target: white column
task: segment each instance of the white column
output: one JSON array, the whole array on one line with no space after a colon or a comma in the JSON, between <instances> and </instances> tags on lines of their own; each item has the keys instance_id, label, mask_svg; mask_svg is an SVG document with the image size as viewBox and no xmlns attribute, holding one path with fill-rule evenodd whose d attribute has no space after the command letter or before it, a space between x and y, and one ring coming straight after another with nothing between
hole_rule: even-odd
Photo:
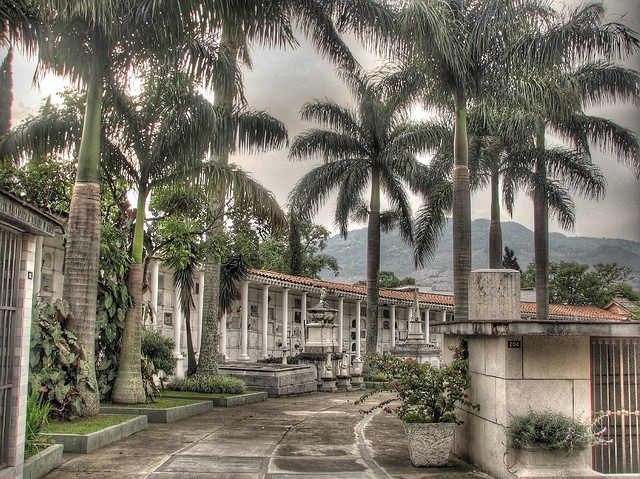
<instances>
[{"instance_id":1,"label":"white column","mask_svg":"<svg viewBox=\"0 0 640 479\"><path fill-rule=\"evenodd\" d=\"M340 297L338 300L338 344L341 352L344 348L344 298ZM346 349L349 350L349 348Z\"/></svg>"},{"instance_id":2,"label":"white column","mask_svg":"<svg viewBox=\"0 0 640 479\"><path fill-rule=\"evenodd\" d=\"M35 236L35 253L33 269L33 298L34 300L38 297L41 288L42 270L43 241L43 236Z\"/></svg>"},{"instance_id":3,"label":"white column","mask_svg":"<svg viewBox=\"0 0 640 479\"><path fill-rule=\"evenodd\" d=\"M306 329L307 309L306 311L307 305L307 292L303 290L301 301L301 346L303 351L306 343Z\"/></svg>"},{"instance_id":4,"label":"white column","mask_svg":"<svg viewBox=\"0 0 640 479\"><path fill-rule=\"evenodd\" d=\"M361 337L360 339L361 333L361 300L357 300L356 303L356 343L355 360L360 362L361 358Z\"/></svg>"},{"instance_id":5,"label":"white column","mask_svg":"<svg viewBox=\"0 0 640 479\"><path fill-rule=\"evenodd\" d=\"M430 309L426 309L425 316L425 342L429 344L430 338L429 328L430 320Z\"/></svg>"},{"instance_id":6,"label":"white column","mask_svg":"<svg viewBox=\"0 0 640 479\"><path fill-rule=\"evenodd\" d=\"M174 344L175 342L173 356L176 361L176 377L180 378L184 377L183 360L185 359L181 353L181 339L182 315L179 298L180 296L178 289L174 289L173 312Z\"/></svg>"},{"instance_id":7,"label":"white column","mask_svg":"<svg viewBox=\"0 0 640 479\"><path fill-rule=\"evenodd\" d=\"M219 326L219 351L222 356L225 360L228 358L227 351L227 315L226 311L222 314Z\"/></svg>"},{"instance_id":8,"label":"white column","mask_svg":"<svg viewBox=\"0 0 640 479\"><path fill-rule=\"evenodd\" d=\"M197 341L196 343L197 355L199 358L199 353L201 349L202 329L202 325L204 301L204 269L198 273L199 289L198 306L197 329Z\"/></svg>"},{"instance_id":9,"label":"white column","mask_svg":"<svg viewBox=\"0 0 640 479\"><path fill-rule=\"evenodd\" d=\"M240 349L240 353L238 359L240 361L249 361L250 359L248 352L248 297L249 283L245 280L242 284L241 301L241 316Z\"/></svg>"},{"instance_id":10,"label":"white column","mask_svg":"<svg viewBox=\"0 0 640 479\"><path fill-rule=\"evenodd\" d=\"M264 283L262 294L263 292L262 303L262 358L265 359L269 356L268 351L268 323L269 289L269 285Z\"/></svg>"},{"instance_id":11,"label":"white column","mask_svg":"<svg viewBox=\"0 0 640 479\"><path fill-rule=\"evenodd\" d=\"M150 262L150 291L151 295L150 304L152 315L152 326L159 327L163 324L158 317L158 283L159 265L159 261L153 258Z\"/></svg>"},{"instance_id":12,"label":"white column","mask_svg":"<svg viewBox=\"0 0 640 479\"><path fill-rule=\"evenodd\" d=\"M290 344L288 344L288 299L288 295L289 291L287 287L283 289L282 308L282 340L283 348L286 347L290 352Z\"/></svg>"},{"instance_id":13,"label":"white column","mask_svg":"<svg viewBox=\"0 0 640 479\"><path fill-rule=\"evenodd\" d=\"M392 349L394 349L396 345L396 306L397 305L393 304L390 307L390 334L391 338L390 347Z\"/></svg>"}]
</instances>

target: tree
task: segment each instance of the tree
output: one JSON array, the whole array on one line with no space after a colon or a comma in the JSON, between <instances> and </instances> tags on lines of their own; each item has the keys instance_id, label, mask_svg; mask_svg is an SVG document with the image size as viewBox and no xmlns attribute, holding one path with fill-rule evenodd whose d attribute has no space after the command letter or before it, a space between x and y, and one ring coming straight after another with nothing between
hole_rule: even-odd
<instances>
[{"instance_id":1,"label":"tree","mask_svg":"<svg viewBox=\"0 0 640 479\"><path fill-rule=\"evenodd\" d=\"M321 225L314 224L308 219L295 219L295 215L289 214L289 234L287 238L272 235L259 243L258 254L260 261L260 267L266 270L310 278L320 279L320 272L325 269L331 269L336 276L340 269L335 258L321 253L326 247L330 232Z\"/></svg>"},{"instance_id":2,"label":"tree","mask_svg":"<svg viewBox=\"0 0 640 479\"><path fill-rule=\"evenodd\" d=\"M394 272L386 271L380 271L380 287L385 288L396 288L402 286L411 285L415 285L415 279L410 277L406 277L401 280L397 278Z\"/></svg>"},{"instance_id":3,"label":"tree","mask_svg":"<svg viewBox=\"0 0 640 479\"><path fill-rule=\"evenodd\" d=\"M522 272L521 268L519 264L516 256L514 250L506 246L505 246L504 250L504 254L502 262L502 266L507 269L513 269Z\"/></svg>"},{"instance_id":4,"label":"tree","mask_svg":"<svg viewBox=\"0 0 640 479\"><path fill-rule=\"evenodd\" d=\"M307 130L293 139L289 154L290 159L300 159L321 155L325 160L324 164L313 169L296 184L290 195L292 208L302 215L314 214L333 191L337 191L335 222L342 236L346 237L350 216L358 211L364 194L370 189L368 205L367 270L367 314L370 319L367 324L366 347L368 352L375 352L377 347L381 217L381 198L383 193L399 214L401 237L410 244L413 240L412 213L405 187L418 194L425 194L426 167L418 162L415 155L441 140L429 122L411 123L406 115L412 103L412 92L403 90L385 94L383 82L355 76L349 80L353 83L357 104L355 109L343 108L332 102L315 100L304 105L300 114L303 120L317 122L326 127Z\"/></svg>"}]
</instances>

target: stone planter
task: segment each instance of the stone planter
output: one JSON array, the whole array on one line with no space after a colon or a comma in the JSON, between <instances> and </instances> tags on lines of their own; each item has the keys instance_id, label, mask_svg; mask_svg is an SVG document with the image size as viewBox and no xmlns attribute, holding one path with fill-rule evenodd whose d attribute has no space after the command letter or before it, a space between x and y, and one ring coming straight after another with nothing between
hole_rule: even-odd
<instances>
[{"instance_id":1,"label":"stone planter","mask_svg":"<svg viewBox=\"0 0 640 479\"><path fill-rule=\"evenodd\" d=\"M590 468L589 463L589 451L586 450L577 454L570 455L563 451L553 451L537 447L524 447L526 448L515 449L515 463L511 470L516 477L524 479L529 478L540 478L544 477L555 478L560 477L569 479L573 478L596 477L601 475Z\"/></svg>"},{"instance_id":2,"label":"stone planter","mask_svg":"<svg viewBox=\"0 0 640 479\"><path fill-rule=\"evenodd\" d=\"M407 437L408 445L411 461L414 467L443 467L449 465L449 455L453 445L455 423L404 423L405 430Z\"/></svg>"},{"instance_id":3,"label":"stone planter","mask_svg":"<svg viewBox=\"0 0 640 479\"><path fill-rule=\"evenodd\" d=\"M40 452L32 456L24 462L23 479L37 479L50 472L54 469L60 466L63 462L63 445L59 444L53 444Z\"/></svg>"}]
</instances>

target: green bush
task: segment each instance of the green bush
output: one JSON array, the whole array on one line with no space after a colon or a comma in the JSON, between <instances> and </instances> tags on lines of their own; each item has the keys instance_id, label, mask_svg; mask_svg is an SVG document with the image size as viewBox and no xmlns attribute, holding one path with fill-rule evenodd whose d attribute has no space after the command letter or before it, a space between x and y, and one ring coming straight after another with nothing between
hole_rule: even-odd
<instances>
[{"instance_id":1,"label":"green bush","mask_svg":"<svg viewBox=\"0 0 640 479\"><path fill-rule=\"evenodd\" d=\"M43 396L36 392L32 392L28 395L26 417L25 444L25 455L31 455L39 452L49 446L52 442L49 437L41 437L40 433L48 424L48 419L51 407L49 403L45 401Z\"/></svg>"},{"instance_id":2,"label":"green bush","mask_svg":"<svg viewBox=\"0 0 640 479\"><path fill-rule=\"evenodd\" d=\"M570 454L583 450L593 444L606 442L602 437L607 428L602 429L594 434L592 430L593 425L567 416L561 413L548 410L540 411L530 411L527 415L515 417L508 429L508 435L511 447L518 448L536 446L550 450L564 451Z\"/></svg>"},{"instance_id":3,"label":"green bush","mask_svg":"<svg viewBox=\"0 0 640 479\"><path fill-rule=\"evenodd\" d=\"M173 375L175 367L175 361L172 356L173 351L175 344L173 340L164 336L160 332L146 329L142 333L141 348L142 354L151 364L151 368L152 374L156 374L161 370L168 375Z\"/></svg>"},{"instance_id":4,"label":"green bush","mask_svg":"<svg viewBox=\"0 0 640 479\"><path fill-rule=\"evenodd\" d=\"M227 376L219 375L213 376L197 375L198 374L185 378L172 380L167 388L178 391L183 391L207 393L243 394L247 389L245 383L241 380Z\"/></svg>"}]
</instances>

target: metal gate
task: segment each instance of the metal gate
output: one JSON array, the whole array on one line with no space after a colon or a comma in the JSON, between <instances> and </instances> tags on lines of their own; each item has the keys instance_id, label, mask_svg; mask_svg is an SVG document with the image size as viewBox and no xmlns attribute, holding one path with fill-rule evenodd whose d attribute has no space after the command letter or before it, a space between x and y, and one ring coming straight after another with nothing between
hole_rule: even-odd
<instances>
[{"instance_id":1,"label":"metal gate","mask_svg":"<svg viewBox=\"0 0 640 479\"><path fill-rule=\"evenodd\" d=\"M639 473L640 464L640 410L638 381L640 362L639 358L640 338L592 338L591 347L592 362L591 367L592 399L593 416L597 416L601 412L611 411L611 415L605 419L603 425L607 426L607 436L614 442L607 446L597 446L593 448L593 470L607 474Z\"/></svg>"},{"instance_id":2,"label":"metal gate","mask_svg":"<svg viewBox=\"0 0 640 479\"><path fill-rule=\"evenodd\" d=\"M15 325L15 319L17 307L16 302L16 290L18 286L18 268L20 259L21 243L21 234L0 226L0 468L7 466L7 444L12 410L11 403L13 371L12 367L13 345L13 332Z\"/></svg>"}]
</instances>

